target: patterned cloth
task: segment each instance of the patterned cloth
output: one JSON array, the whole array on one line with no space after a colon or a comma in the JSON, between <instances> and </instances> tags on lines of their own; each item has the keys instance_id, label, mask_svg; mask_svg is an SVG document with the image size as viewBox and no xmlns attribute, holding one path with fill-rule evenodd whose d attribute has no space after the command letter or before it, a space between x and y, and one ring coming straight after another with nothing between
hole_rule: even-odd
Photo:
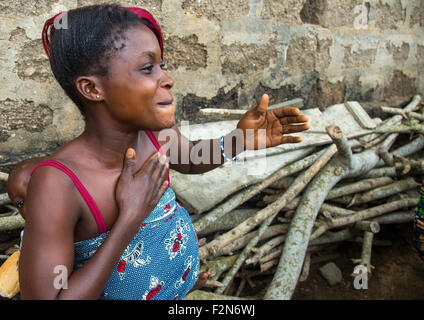
<instances>
[{"instance_id":1,"label":"patterned cloth","mask_svg":"<svg viewBox=\"0 0 424 320\"><path fill-rule=\"evenodd\" d=\"M421 186L420 193L421 195L416 209L415 216L413 232L413 242L414 246L418 251L420 258L424 260L424 179L423 182Z\"/></svg>"},{"instance_id":2,"label":"patterned cloth","mask_svg":"<svg viewBox=\"0 0 424 320\"><path fill-rule=\"evenodd\" d=\"M109 280L105 287L100 299L131 300L148 300L152 299L169 300L182 299L194 285L200 272L200 265L197 236L188 213L176 200L174 190L170 186L164 194L150 215L143 223L140 229L134 238L124 251ZM94 238L75 243L75 259L74 270L80 268L97 250L109 233L109 231Z\"/></svg>"}]
</instances>

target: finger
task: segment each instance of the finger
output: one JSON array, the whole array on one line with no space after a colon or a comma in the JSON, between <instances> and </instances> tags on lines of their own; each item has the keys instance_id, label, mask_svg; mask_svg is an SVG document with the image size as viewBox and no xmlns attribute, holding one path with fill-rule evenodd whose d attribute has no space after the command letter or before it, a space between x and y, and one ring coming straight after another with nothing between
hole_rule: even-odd
<instances>
[{"instance_id":1,"label":"finger","mask_svg":"<svg viewBox=\"0 0 424 320\"><path fill-rule=\"evenodd\" d=\"M151 173L156 166L159 160L160 153L158 152L154 152L143 164L141 168L135 174L135 176L137 176L144 172L148 172Z\"/></svg>"},{"instance_id":2,"label":"finger","mask_svg":"<svg viewBox=\"0 0 424 320\"><path fill-rule=\"evenodd\" d=\"M169 167L169 162L166 162L163 166L161 174L161 179L162 177L165 178L166 176L167 171L168 173Z\"/></svg>"},{"instance_id":3,"label":"finger","mask_svg":"<svg viewBox=\"0 0 424 320\"><path fill-rule=\"evenodd\" d=\"M265 113L267 110L269 102L269 96L267 94L263 94L261 99L258 105L255 109L257 111L261 113Z\"/></svg>"},{"instance_id":4,"label":"finger","mask_svg":"<svg viewBox=\"0 0 424 320\"><path fill-rule=\"evenodd\" d=\"M160 155L156 164L154 168L153 167L152 177L155 179L161 179L164 170L165 170L167 163L167 159L166 155L162 154L163 155Z\"/></svg>"},{"instance_id":5,"label":"finger","mask_svg":"<svg viewBox=\"0 0 424 320\"><path fill-rule=\"evenodd\" d=\"M286 106L287 107L282 107L274 109L272 109L272 110L276 117L280 118L288 116L297 116L300 114L300 110L298 108L294 107Z\"/></svg>"},{"instance_id":6,"label":"finger","mask_svg":"<svg viewBox=\"0 0 424 320\"><path fill-rule=\"evenodd\" d=\"M293 143L298 143L302 141L302 139L301 137L293 136L282 136L280 139L280 144Z\"/></svg>"},{"instance_id":7,"label":"finger","mask_svg":"<svg viewBox=\"0 0 424 320\"><path fill-rule=\"evenodd\" d=\"M167 154L161 154L161 156L159 158L160 163L162 164L166 164L169 160L169 158L165 155Z\"/></svg>"},{"instance_id":8,"label":"finger","mask_svg":"<svg viewBox=\"0 0 424 320\"><path fill-rule=\"evenodd\" d=\"M169 166L169 164L165 161L162 165L161 160L159 160L158 164L155 170L152 175L152 176L155 180L156 178L159 184L163 183L163 182L166 178L166 174L168 170Z\"/></svg>"},{"instance_id":9,"label":"finger","mask_svg":"<svg viewBox=\"0 0 424 320\"><path fill-rule=\"evenodd\" d=\"M136 153L134 149L132 148L128 148L125 154L124 161L123 169L121 175L122 179L128 179L133 176L135 170L136 158Z\"/></svg>"},{"instance_id":10,"label":"finger","mask_svg":"<svg viewBox=\"0 0 424 320\"><path fill-rule=\"evenodd\" d=\"M161 199L165 191L167 190L168 186L168 182L166 179L162 184L157 193L157 202Z\"/></svg>"},{"instance_id":11,"label":"finger","mask_svg":"<svg viewBox=\"0 0 424 320\"><path fill-rule=\"evenodd\" d=\"M300 115L296 116L287 116L280 118L280 123L283 125L285 125L293 123L301 123L308 122L309 120L309 118L305 115Z\"/></svg>"},{"instance_id":12,"label":"finger","mask_svg":"<svg viewBox=\"0 0 424 320\"><path fill-rule=\"evenodd\" d=\"M288 134L305 131L309 129L311 127L307 124L304 124L300 125L286 125L282 127L282 133L284 134Z\"/></svg>"}]
</instances>

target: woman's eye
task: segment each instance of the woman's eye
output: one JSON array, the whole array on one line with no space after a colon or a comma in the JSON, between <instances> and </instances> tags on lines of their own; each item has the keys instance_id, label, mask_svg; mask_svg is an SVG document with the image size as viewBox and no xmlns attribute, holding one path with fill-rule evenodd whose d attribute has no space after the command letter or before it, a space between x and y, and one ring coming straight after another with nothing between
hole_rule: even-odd
<instances>
[{"instance_id":1,"label":"woman's eye","mask_svg":"<svg viewBox=\"0 0 424 320\"><path fill-rule=\"evenodd\" d=\"M144 72L150 73L152 70L154 66L155 65L150 64L149 65L143 66L140 70Z\"/></svg>"},{"instance_id":2,"label":"woman's eye","mask_svg":"<svg viewBox=\"0 0 424 320\"><path fill-rule=\"evenodd\" d=\"M147 65L146 65L140 68L140 72L141 71L145 73L150 73L152 72L154 67L155 67L155 64L149 64ZM159 65L162 70L165 70L166 68L166 64L164 62L160 62L160 64Z\"/></svg>"}]
</instances>

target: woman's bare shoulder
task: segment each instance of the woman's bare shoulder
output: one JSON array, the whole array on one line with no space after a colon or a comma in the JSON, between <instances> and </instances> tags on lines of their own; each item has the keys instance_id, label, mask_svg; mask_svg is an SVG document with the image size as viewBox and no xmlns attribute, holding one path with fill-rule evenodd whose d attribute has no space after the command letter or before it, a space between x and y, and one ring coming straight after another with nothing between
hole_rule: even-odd
<instances>
[{"instance_id":1,"label":"woman's bare shoulder","mask_svg":"<svg viewBox=\"0 0 424 320\"><path fill-rule=\"evenodd\" d=\"M27 198L25 202L27 215L27 220L32 220L32 218L38 218L48 216L52 219L56 214L58 219L65 219L72 223L77 221L79 217L79 202L75 191L76 189L73 181L66 173L59 169L49 165L38 167L33 173L30 180L27 191ZM53 157L47 160L55 160Z\"/></svg>"}]
</instances>

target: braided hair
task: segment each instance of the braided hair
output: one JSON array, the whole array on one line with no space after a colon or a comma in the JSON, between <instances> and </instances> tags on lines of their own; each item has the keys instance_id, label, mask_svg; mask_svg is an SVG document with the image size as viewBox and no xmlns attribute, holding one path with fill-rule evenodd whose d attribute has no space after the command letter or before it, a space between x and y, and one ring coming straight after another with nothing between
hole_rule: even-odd
<instances>
[{"instance_id":1,"label":"braided hair","mask_svg":"<svg viewBox=\"0 0 424 320\"><path fill-rule=\"evenodd\" d=\"M42 35L43 45L50 62L52 71L56 79L66 93L85 116L84 104L77 92L75 81L79 76L91 74L93 75L108 76L108 59L124 47L125 33L130 27L142 24L150 28L158 39L161 51L161 55L163 59L163 39L160 27L150 13L144 9L133 7L126 8L116 4L102 4L77 8L64 13L60 13L45 22ZM54 28L54 20L60 18L60 14L67 14L67 25L63 28Z\"/></svg>"}]
</instances>

